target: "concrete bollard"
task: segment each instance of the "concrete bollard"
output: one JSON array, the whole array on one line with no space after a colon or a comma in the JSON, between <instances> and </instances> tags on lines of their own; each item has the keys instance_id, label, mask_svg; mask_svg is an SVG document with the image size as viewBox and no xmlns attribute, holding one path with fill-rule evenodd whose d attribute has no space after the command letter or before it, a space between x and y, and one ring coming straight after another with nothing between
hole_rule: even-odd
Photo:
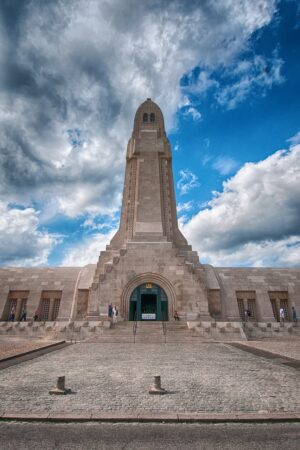
<instances>
[{"instance_id":1,"label":"concrete bollard","mask_svg":"<svg viewBox=\"0 0 300 450\"><path fill-rule=\"evenodd\" d=\"M162 395L167 393L167 391L161 387L161 377L159 376L154 376L154 386L149 390L149 394L156 395Z\"/></svg>"},{"instance_id":2,"label":"concrete bollard","mask_svg":"<svg viewBox=\"0 0 300 450\"><path fill-rule=\"evenodd\" d=\"M65 376L59 376L57 379L57 385L56 387L51 389L49 392L50 395L65 395L69 393L71 393L71 389L67 388L65 388Z\"/></svg>"}]
</instances>

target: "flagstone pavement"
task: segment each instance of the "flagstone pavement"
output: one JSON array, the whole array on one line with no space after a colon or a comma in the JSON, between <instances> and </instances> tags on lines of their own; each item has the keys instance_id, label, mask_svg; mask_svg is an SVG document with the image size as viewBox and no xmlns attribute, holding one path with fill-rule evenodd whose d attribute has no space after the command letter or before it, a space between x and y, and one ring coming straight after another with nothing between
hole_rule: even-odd
<instances>
[{"instance_id":1,"label":"flagstone pavement","mask_svg":"<svg viewBox=\"0 0 300 450\"><path fill-rule=\"evenodd\" d=\"M147 412L214 412L221 413L236 412L300 412L300 384L299 369L283 365L278 361L251 354L225 343L200 342L192 346L187 344L120 344L86 343L82 342L10 367L0 371L0 412L13 411L28 413L55 412L75 413L116 412L132 413ZM72 394L61 396L51 396L48 391L55 386L57 377L65 374L67 387L72 389ZM148 395L155 375L161 375L162 385L167 391L165 395L159 396ZM290 356L299 355L299 340L282 344L281 348L291 349Z\"/></svg>"}]
</instances>

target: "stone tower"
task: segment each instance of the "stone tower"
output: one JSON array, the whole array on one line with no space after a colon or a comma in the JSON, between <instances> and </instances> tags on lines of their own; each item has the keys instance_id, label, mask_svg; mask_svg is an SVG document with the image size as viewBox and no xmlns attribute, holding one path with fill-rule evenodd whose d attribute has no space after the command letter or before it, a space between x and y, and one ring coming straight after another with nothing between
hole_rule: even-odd
<instances>
[{"instance_id":1,"label":"stone tower","mask_svg":"<svg viewBox=\"0 0 300 450\"><path fill-rule=\"evenodd\" d=\"M183 319L209 319L207 293L204 283L205 276L197 254L187 242L178 227L172 168L172 157L170 144L166 136L163 116L160 108L148 98L138 109L135 116L133 132L128 144L121 216L119 229L105 250L100 253L89 296L88 317L96 318L107 313L107 304L112 303L118 306L122 317L126 320L167 320L173 317L175 309Z\"/></svg>"}]
</instances>

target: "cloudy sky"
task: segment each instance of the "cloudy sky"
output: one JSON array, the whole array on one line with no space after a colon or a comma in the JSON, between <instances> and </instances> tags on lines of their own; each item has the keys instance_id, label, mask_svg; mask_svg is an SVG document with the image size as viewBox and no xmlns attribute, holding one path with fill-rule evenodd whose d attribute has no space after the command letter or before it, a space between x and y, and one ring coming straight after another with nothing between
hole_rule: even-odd
<instances>
[{"instance_id":1,"label":"cloudy sky","mask_svg":"<svg viewBox=\"0 0 300 450\"><path fill-rule=\"evenodd\" d=\"M127 142L131 134L134 114L140 103L150 97L159 104L164 114L173 152L173 165L180 226L190 242L199 253L201 262L221 266L272 266L300 267L300 8L297 0L59 0L0 0L0 266L80 265L96 262L100 251L110 239L118 226Z\"/></svg>"}]
</instances>

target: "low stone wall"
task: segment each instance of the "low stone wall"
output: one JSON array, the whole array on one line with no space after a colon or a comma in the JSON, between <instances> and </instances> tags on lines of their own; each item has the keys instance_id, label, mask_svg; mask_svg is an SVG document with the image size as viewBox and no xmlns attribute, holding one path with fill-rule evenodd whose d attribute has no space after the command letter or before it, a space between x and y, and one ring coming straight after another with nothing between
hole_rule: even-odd
<instances>
[{"instance_id":1,"label":"low stone wall","mask_svg":"<svg viewBox=\"0 0 300 450\"><path fill-rule=\"evenodd\" d=\"M249 322L244 325L244 330L247 335L248 339L278 338L279 337L300 336L300 325L296 323L290 322L279 323L277 322L255 322L253 323Z\"/></svg>"},{"instance_id":2,"label":"low stone wall","mask_svg":"<svg viewBox=\"0 0 300 450\"><path fill-rule=\"evenodd\" d=\"M247 340L246 335L243 329L243 324L240 322L212 322L200 321L198 322L188 322L188 328L194 331L194 333L203 337L218 341L230 341L235 340L239 341L243 340Z\"/></svg>"},{"instance_id":3,"label":"low stone wall","mask_svg":"<svg viewBox=\"0 0 300 450\"><path fill-rule=\"evenodd\" d=\"M274 338L292 336L300 336L300 325L296 323L290 322L281 323L275 322L210 322L198 321L200 322L188 322L188 327L195 333L207 338L210 338L217 341L237 341L253 339Z\"/></svg>"},{"instance_id":4,"label":"low stone wall","mask_svg":"<svg viewBox=\"0 0 300 450\"><path fill-rule=\"evenodd\" d=\"M7 335L43 337L47 336L51 339L57 339L76 340L76 341L85 339L96 334L102 334L105 329L109 329L112 323L108 320L93 322L95 321L59 321L53 322L49 321L45 322L0 322L0 335Z\"/></svg>"}]
</instances>

